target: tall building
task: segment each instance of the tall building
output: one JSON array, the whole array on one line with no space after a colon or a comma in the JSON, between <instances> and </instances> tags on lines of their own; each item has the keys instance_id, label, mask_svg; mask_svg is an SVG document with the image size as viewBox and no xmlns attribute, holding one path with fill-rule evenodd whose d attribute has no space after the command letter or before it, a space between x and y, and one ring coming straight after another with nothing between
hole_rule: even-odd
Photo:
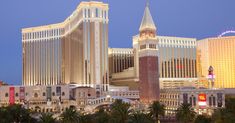
<instances>
[{"instance_id":1,"label":"tall building","mask_svg":"<svg viewBox=\"0 0 235 123\"><path fill-rule=\"evenodd\" d=\"M229 36L227 37L209 38L197 41L197 51L198 69L198 73L200 78L207 78L208 73L208 69L211 65L214 68L213 71L215 81L214 86L217 88L235 88L235 54L234 56L235 51L234 46L235 48L235 36Z\"/></svg>"},{"instance_id":2,"label":"tall building","mask_svg":"<svg viewBox=\"0 0 235 123\"><path fill-rule=\"evenodd\" d=\"M108 66L108 21L109 23L108 14L108 4L100 2L91 1L89 2L81 2L79 6L76 9L64 22L60 23L43 26L22 29L23 57L23 85L53 85L63 83L67 84L72 83L78 84L84 86L89 86L104 91L108 90L109 79Z\"/></svg>"},{"instance_id":3,"label":"tall building","mask_svg":"<svg viewBox=\"0 0 235 123\"><path fill-rule=\"evenodd\" d=\"M157 30L151 15L150 12L148 4L147 5L145 9L141 24L139 30L140 33L137 41L134 48L134 52L136 53L136 62L138 62L139 66L138 65L139 71L139 85L140 97L140 101L145 103L149 103L160 99L159 77L159 70L158 65L159 61L158 46L158 41L156 35Z\"/></svg>"},{"instance_id":4,"label":"tall building","mask_svg":"<svg viewBox=\"0 0 235 123\"><path fill-rule=\"evenodd\" d=\"M196 39L194 38L175 37L165 36L160 36L156 35L158 42L158 52L154 52L159 56L159 62L158 66L160 78L160 88L172 88L184 86L190 86L195 84L198 80L197 76L196 51ZM114 48L109 50L109 55L110 61L109 65L110 69L110 80L113 85L124 86L128 86L132 89L138 89L139 75L140 70L139 67L139 54L138 50L140 46L139 41L142 35L134 35L133 38L133 49L127 48ZM127 59L133 55L133 66L123 67L123 64L121 64L122 59Z\"/></svg>"},{"instance_id":5,"label":"tall building","mask_svg":"<svg viewBox=\"0 0 235 123\"><path fill-rule=\"evenodd\" d=\"M194 84L197 80L196 63L196 39L194 38L188 38L174 37L158 36L159 44L159 66L160 76L161 88L171 88L185 86Z\"/></svg>"},{"instance_id":6,"label":"tall building","mask_svg":"<svg viewBox=\"0 0 235 123\"><path fill-rule=\"evenodd\" d=\"M134 56L133 49L131 48L109 48L109 62L110 84L116 86L127 86L132 90L136 90L138 89L138 85L136 77L134 73Z\"/></svg>"},{"instance_id":7,"label":"tall building","mask_svg":"<svg viewBox=\"0 0 235 123\"><path fill-rule=\"evenodd\" d=\"M109 72L112 76L112 73L117 73L122 72L127 69L133 67L134 67L134 62L133 49L131 48L109 48Z\"/></svg>"}]
</instances>

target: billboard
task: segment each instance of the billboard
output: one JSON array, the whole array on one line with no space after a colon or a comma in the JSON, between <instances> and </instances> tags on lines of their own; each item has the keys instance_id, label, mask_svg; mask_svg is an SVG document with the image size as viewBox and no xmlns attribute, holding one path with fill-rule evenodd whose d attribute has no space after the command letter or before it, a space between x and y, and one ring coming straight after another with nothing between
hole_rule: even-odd
<instances>
[{"instance_id":1,"label":"billboard","mask_svg":"<svg viewBox=\"0 0 235 123\"><path fill-rule=\"evenodd\" d=\"M24 101L25 99L25 87L20 87L20 91L19 96L20 101Z\"/></svg>"},{"instance_id":2,"label":"billboard","mask_svg":"<svg viewBox=\"0 0 235 123\"><path fill-rule=\"evenodd\" d=\"M183 95L183 103L188 103L188 95L189 94L185 93Z\"/></svg>"},{"instance_id":3,"label":"billboard","mask_svg":"<svg viewBox=\"0 0 235 123\"><path fill-rule=\"evenodd\" d=\"M199 94L198 97L198 102L199 106L206 106L206 94Z\"/></svg>"},{"instance_id":4,"label":"billboard","mask_svg":"<svg viewBox=\"0 0 235 123\"><path fill-rule=\"evenodd\" d=\"M10 87L9 90L9 104L11 105L15 103L15 87Z\"/></svg>"},{"instance_id":5,"label":"billboard","mask_svg":"<svg viewBox=\"0 0 235 123\"><path fill-rule=\"evenodd\" d=\"M61 88L62 87L58 86L56 88L56 96L61 96Z\"/></svg>"},{"instance_id":6,"label":"billboard","mask_svg":"<svg viewBox=\"0 0 235 123\"><path fill-rule=\"evenodd\" d=\"M223 105L223 94L221 93L217 93L217 105L218 107L222 107Z\"/></svg>"},{"instance_id":7,"label":"billboard","mask_svg":"<svg viewBox=\"0 0 235 123\"><path fill-rule=\"evenodd\" d=\"M52 89L51 87L47 87L46 89L47 101L51 101L52 95L51 93Z\"/></svg>"}]
</instances>

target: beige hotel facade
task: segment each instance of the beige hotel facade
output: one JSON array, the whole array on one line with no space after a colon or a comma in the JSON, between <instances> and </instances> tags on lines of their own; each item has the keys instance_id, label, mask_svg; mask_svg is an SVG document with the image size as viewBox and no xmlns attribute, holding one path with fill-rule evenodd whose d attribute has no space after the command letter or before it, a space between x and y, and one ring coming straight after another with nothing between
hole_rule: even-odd
<instances>
[{"instance_id":1,"label":"beige hotel facade","mask_svg":"<svg viewBox=\"0 0 235 123\"><path fill-rule=\"evenodd\" d=\"M67 84L72 83L77 84L83 86L87 86L102 90L107 92L109 83L108 62L108 21L109 23L108 14L109 5L101 2L90 1L92 2L81 2L79 6L76 9L64 22L60 23L43 26L22 29L23 58L23 85L46 85Z\"/></svg>"},{"instance_id":2,"label":"beige hotel facade","mask_svg":"<svg viewBox=\"0 0 235 123\"><path fill-rule=\"evenodd\" d=\"M214 69L215 88L235 88L235 48L234 50L235 44L235 36L224 36L220 37L208 38L197 41L197 60L198 66L197 70L198 72L198 76L202 82L205 86L208 86L206 81L208 77L208 70L211 65Z\"/></svg>"}]
</instances>

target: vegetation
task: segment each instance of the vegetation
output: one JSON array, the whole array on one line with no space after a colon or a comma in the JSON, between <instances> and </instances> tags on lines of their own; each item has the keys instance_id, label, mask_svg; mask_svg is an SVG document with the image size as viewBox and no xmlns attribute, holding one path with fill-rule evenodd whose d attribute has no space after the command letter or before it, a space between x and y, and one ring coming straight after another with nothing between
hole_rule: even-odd
<instances>
[{"instance_id":1,"label":"vegetation","mask_svg":"<svg viewBox=\"0 0 235 123\"><path fill-rule=\"evenodd\" d=\"M72 108L69 108L65 110L61 115L61 122L64 123L79 123L79 114L76 110Z\"/></svg>"},{"instance_id":2,"label":"vegetation","mask_svg":"<svg viewBox=\"0 0 235 123\"><path fill-rule=\"evenodd\" d=\"M191 123L193 122L196 115L196 113L193 109L190 104L184 103L177 109L176 117L179 122L186 123Z\"/></svg>"},{"instance_id":3,"label":"vegetation","mask_svg":"<svg viewBox=\"0 0 235 123\"><path fill-rule=\"evenodd\" d=\"M0 123L157 123L161 117L164 117L165 111L165 106L158 102L153 102L150 106L148 111L134 111L130 109L130 104L126 103L121 100L117 100L107 109L101 108L93 114L86 114L78 112L73 108L69 108L56 117L52 114L48 113L36 113L29 110L20 105L12 105L5 107L0 107ZM189 104L182 104L178 109L176 113L176 117L179 123L235 123L235 98L226 98L226 108L222 108L215 111L212 116L202 115L197 115Z\"/></svg>"},{"instance_id":4,"label":"vegetation","mask_svg":"<svg viewBox=\"0 0 235 123\"><path fill-rule=\"evenodd\" d=\"M57 121L55 120L57 119L53 118L53 114L49 113L42 113L39 120L39 123L54 123Z\"/></svg>"},{"instance_id":5,"label":"vegetation","mask_svg":"<svg viewBox=\"0 0 235 123\"><path fill-rule=\"evenodd\" d=\"M164 116L165 114L165 106L159 102L158 101L154 101L150 107L150 113L155 121L156 122L160 121L159 120L159 116Z\"/></svg>"},{"instance_id":6,"label":"vegetation","mask_svg":"<svg viewBox=\"0 0 235 123\"><path fill-rule=\"evenodd\" d=\"M212 122L210 117L205 115L198 115L195 120L194 123L211 123Z\"/></svg>"},{"instance_id":7,"label":"vegetation","mask_svg":"<svg viewBox=\"0 0 235 123\"><path fill-rule=\"evenodd\" d=\"M96 123L109 123L109 121L111 118L110 114L107 112L103 110L105 109L101 109L94 114L95 118L96 119L94 119Z\"/></svg>"},{"instance_id":8,"label":"vegetation","mask_svg":"<svg viewBox=\"0 0 235 123\"><path fill-rule=\"evenodd\" d=\"M137 111L138 112L134 112L134 113L130 115L128 122L129 123L154 123L154 121L150 114L147 114L143 112Z\"/></svg>"},{"instance_id":9,"label":"vegetation","mask_svg":"<svg viewBox=\"0 0 235 123\"><path fill-rule=\"evenodd\" d=\"M126 103L121 100L116 100L111 106L111 112L112 120L111 118L112 122L113 123L127 123L128 121L129 116L131 111L129 110L130 106L130 104Z\"/></svg>"},{"instance_id":10,"label":"vegetation","mask_svg":"<svg viewBox=\"0 0 235 123\"><path fill-rule=\"evenodd\" d=\"M35 122L35 119L30 116L30 111L24 108L23 109L21 105L11 105L7 107L1 107L0 110L0 123L31 123Z\"/></svg>"}]
</instances>

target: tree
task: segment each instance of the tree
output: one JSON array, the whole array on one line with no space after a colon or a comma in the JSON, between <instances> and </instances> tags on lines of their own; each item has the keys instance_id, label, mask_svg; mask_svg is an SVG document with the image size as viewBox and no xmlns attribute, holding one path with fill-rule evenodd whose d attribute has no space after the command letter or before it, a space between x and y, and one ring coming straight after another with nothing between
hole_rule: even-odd
<instances>
[{"instance_id":1,"label":"tree","mask_svg":"<svg viewBox=\"0 0 235 123\"><path fill-rule=\"evenodd\" d=\"M234 101L235 103L235 98L234 97L226 96L225 101L225 107L227 111L235 115L235 104Z\"/></svg>"},{"instance_id":2,"label":"tree","mask_svg":"<svg viewBox=\"0 0 235 123\"><path fill-rule=\"evenodd\" d=\"M0 123L7 123L11 122L11 118L9 114L9 112L6 107L1 107L0 110Z\"/></svg>"},{"instance_id":3,"label":"tree","mask_svg":"<svg viewBox=\"0 0 235 123\"><path fill-rule=\"evenodd\" d=\"M194 123L211 123L212 122L210 117L208 116L202 115L198 115L195 120Z\"/></svg>"},{"instance_id":4,"label":"tree","mask_svg":"<svg viewBox=\"0 0 235 123\"><path fill-rule=\"evenodd\" d=\"M159 116L164 116L165 114L165 106L158 101L155 101L151 104L150 109L150 113L157 123L159 120Z\"/></svg>"},{"instance_id":5,"label":"tree","mask_svg":"<svg viewBox=\"0 0 235 123\"><path fill-rule=\"evenodd\" d=\"M6 109L8 112L10 116L9 119L10 117L10 122L21 123L29 123L33 121L33 119L30 115L31 112L27 109L23 108L22 105L14 104L16 105L11 105L6 108Z\"/></svg>"},{"instance_id":6,"label":"tree","mask_svg":"<svg viewBox=\"0 0 235 123\"><path fill-rule=\"evenodd\" d=\"M94 119L96 123L109 123L109 119L111 118L109 114L107 112L106 113L102 107L100 110L99 108L99 112L98 110L94 115L95 115L95 119Z\"/></svg>"},{"instance_id":7,"label":"tree","mask_svg":"<svg viewBox=\"0 0 235 123\"><path fill-rule=\"evenodd\" d=\"M79 117L79 123L93 123L93 116L90 114L81 114Z\"/></svg>"},{"instance_id":8,"label":"tree","mask_svg":"<svg viewBox=\"0 0 235 123\"><path fill-rule=\"evenodd\" d=\"M190 104L186 103L185 103L181 104L181 106L177 109L176 116L177 120L183 123L189 123L193 121L194 121L194 120L196 113L193 109Z\"/></svg>"},{"instance_id":9,"label":"tree","mask_svg":"<svg viewBox=\"0 0 235 123\"><path fill-rule=\"evenodd\" d=\"M62 123L78 123L79 121L79 114L76 110L71 108L67 108L61 115L60 118L61 116Z\"/></svg>"},{"instance_id":10,"label":"tree","mask_svg":"<svg viewBox=\"0 0 235 123\"><path fill-rule=\"evenodd\" d=\"M56 121L54 117L53 119L53 114L47 113L42 113L40 117L40 119L39 123L55 123Z\"/></svg>"},{"instance_id":11,"label":"tree","mask_svg":"<svg viewBox=\"0 0 235 123\"><path fill-rule=\"evenodd\" d=\"M129 119L128 122L129 123L154 123L154 121L151 116L150 114L146 114L142 112L138 111L136 112L135 112L131 114Z\"/></svg>"},{"instance_id":12,"label":"tree","mask_svg":"<svg viewBox=\"0 0 235 123\"><path fill-rule=\"evenodd\" d=\"M112 116L111 122L116 123L127 123L129 117L130 109L129 111L130 105L129 103L122 102L124 101L118 99L118 100L115 101L111 106L111 118Z\"/></svg>"},{"instance_id":13,"label":"tree","mask_svg":"<svg viewBox=\"0 0 235 123\"><path fill-rule=\"evenodd\" d=\"M213 123L235 123L235 118L233 113L232 113L228 110L224 108L220 109L218 109L213 113L212 118Z\"/></svg>"}]
</instances>

